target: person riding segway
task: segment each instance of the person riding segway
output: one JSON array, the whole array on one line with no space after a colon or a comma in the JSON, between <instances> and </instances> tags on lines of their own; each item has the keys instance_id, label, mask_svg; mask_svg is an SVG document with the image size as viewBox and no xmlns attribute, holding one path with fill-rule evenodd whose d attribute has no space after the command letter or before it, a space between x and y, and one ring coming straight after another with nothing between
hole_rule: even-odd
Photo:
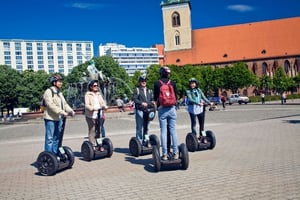
<instances>
[{"instance_id":1,"label":"person riding segway","mask_svg":"<svg viewBox=\"0 0 300 200\"><path fill-rule=\"evenodd\" d=\"M54 175L59 171L72 167L74 163L74 155L70 147L62 146L62 144L66 122L66 117L69 115L73 116L76 114L67 103L61 91L62 85L62 78L59 74L54 74L48 79L52 86L46 90L43 96L42 103L44 109L45 135L45 147L44 151L40 153L37 159L37 168L40 174L49 176Z\"/></svg>"},{"instance_id":2,"label":"person riding segway","mask_svg":"<svg viewBox=\"0 0 300 200\"><path fill-rule=\"evenodd\" d=\"M99 90L98 83L96 80L91 80L88 85L88 90L85 95L85 112L86 120L88 127L89 141L84 141L81 147L81 153L84 160L90 161L94 159L106 157L110 157L113 153L113 147L112 143L110 139L101 137L101 130L103 130L103 126L104 120L103 115L104 115L103 111L107 107L105 102Z\"/></svg>"},{"instance_id":3,"label":"person riding segway","mask_svg":"<svg viewBox=\"0 0 300 200\"><path fill-rule=\"evenodd\" d=\"M136 137L131 137L129 144L129 148L131 155L137 157L140 155L152 154L152 145L159 145L159 140L157 136L153 134L149 136L148 132L149 128L149 123L155 118L156 112L156 108L155 104L153 100L153 91L146 87L147 82L146 76L140 76L138 80L139 83L138 87L134 91L133 100L135 104L135 111L136 133Z\"/></svg>"},{"instance_id":4,"label":"person riding segway","mask_svg":"<svg viewBox=\"0 0 300 200\"><path fill-rule=\"evenodd\" d=\"M188 110L191 121L191 128L192 132L187 134L186 139L186 143L188 150L193 152L197 150L212 149L215 147L216 140L213 132L209 130L205 131L204 129L205 113L207 104L208 105L213 106L213 102L212 104L205 96L201 90L198 86L198 80L192 77L189 81L189 88L186 92L188 99ZM199 125L199 137L197 137L196 124L196 119L198 119Z\"/></svg>"}]
</instances>

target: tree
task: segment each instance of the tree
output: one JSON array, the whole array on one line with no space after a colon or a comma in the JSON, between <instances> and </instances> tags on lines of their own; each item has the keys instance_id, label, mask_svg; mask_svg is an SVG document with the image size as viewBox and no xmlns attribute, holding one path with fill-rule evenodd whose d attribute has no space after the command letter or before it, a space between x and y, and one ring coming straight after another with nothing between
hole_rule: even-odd
<instances>
[{"instance_id":1,"label":"tree","mask_svg":"<svg viewBox=\"0 0 300 200\"><path fill-rule=\"evenodd\" d=\"M265 75L259 79L259 86L260 90L267 94L269 94L270 89L274 88L273 87L273 82L271 78L269 76Z\"/></svg>"},{"instance_id":2,"label":"tree","mask_svg":"<svg viewBox=\"0 0 300 200\"><path fill-rule=\"evenodd\" d=\"M21 78L20 83L17 88L18 94L23 94L18 97L19 102L19 106L24 107L29 107L31 111L32 110L38 110L40 106L41 98L44 92L47 88L51 86L49 82L49 77L51 76L44 71L39 71L35 72L32 70L26 70L21 74Z\"/></svg>"},{"instance_id":3,"label":"tree","mask_svg":"<svg viewBox=\"0 0 300 200\"><path fill-rule=\"evenodd\" d=\"M296 86L296 85L292 78L288 77L287 76L284 71L282 67L280 67L276 69L275 74L273 78L274 88L274 92L277 93L277 92L281 94L285 91L289 91L287 90L290 89Z\"/></svg>"},{"instance_id":4,"label":"tree","mask_svg":"<svg viewBox=\"0 0 300 200\"><path fill-rule=\"evenodd\" d=\"M239 88L243 88L248 87L251 85L255 85L257 83L257 79L255 75L249 70L247 68L245 64L246 63L236 63L231 67L225 67L224 76L225 74L225 81L224 79L225 84L224 85L225 89L233 91L231 92L233 93L237 93Z\"/></svg>"},{"instance_id":5,"label":"tree","mask_svg":"<svg viewBox=\"0 0 300 200\"><path fill-rule=\"evenodd\" d=\"M10 112L13 114L14 107L16 107L18 103L18 97L22 95L23 94L18 93L17 89L16 89L18 85L20 82L20 75L15 69L11 69L11 68L5 65L0 65L0 103L1 115L5 114L4 113L4 109L7 109L8 115Z\"/></svg>"}]
</instances>

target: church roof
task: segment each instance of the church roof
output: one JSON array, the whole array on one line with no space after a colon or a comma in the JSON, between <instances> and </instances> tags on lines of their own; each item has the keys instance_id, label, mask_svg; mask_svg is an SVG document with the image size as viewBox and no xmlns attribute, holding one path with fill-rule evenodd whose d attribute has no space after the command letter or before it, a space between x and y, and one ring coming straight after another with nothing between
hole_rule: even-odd
<instances>
[{"instance_id":1,"label":"church roof","mask_svg":"<svg viewBox=\"0 0 300 200\"><path fill-rule=\"evenodd\" d=\"M271 58L300 55L300 17L292 17L294 18L289 18L274 20L226 26L193 30L192 33L192 49L165 52L165 64L175 64L179 65L192 64L203 64L222 63L238 61Z\"/></svg>"}]
</instances>

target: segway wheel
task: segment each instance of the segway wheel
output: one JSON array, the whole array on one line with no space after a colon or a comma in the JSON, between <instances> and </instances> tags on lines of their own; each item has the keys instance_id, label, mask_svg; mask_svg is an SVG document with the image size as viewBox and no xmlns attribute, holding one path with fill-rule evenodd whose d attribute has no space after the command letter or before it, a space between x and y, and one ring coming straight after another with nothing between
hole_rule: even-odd
<instances>
[{"instance_id":1,"label":"segway wheel","mask_svg":"<svg viewBox=\"0 0 300 200\"><path fill-rule=\"evenodd\" d=\"M40 153L37 159L37 167L39 172L43 175L50 176L55 175L58 169L58 161L56 155L50 152L47 152L45 151Z\"/></svg>"},{"instance_id":2,"label":"segway wheel","mask_svg":"<svg viewBox=\"0 0 300 200\"><path fill-rule=\"evenodd\" d=\"M214 133L212 131L208 130L209 131L206 131L207 138L209 143L210 143L210 147L209 145L208 149L213 149L215 147L216 143L216 139Z\"/></svg>"},{"instance_id":3,"label":"segway wheel","mask_svg":"<svg viewBox=\"0 0 300 200\"><path fill-rule=\"evenodd\" d=\"M66 154L69 161L69 163L68 168L72 168L73 165L75 160L74 158L74 154L70 147L64 146L63 148Z\"/></svg>"},{"instance_id":4,"label":"segway wheel","mask_svg":"<svg viewBox=\"0 0 300 200\"><path fill-rule=\"evenodd\" d=\"M184 171L185 170L188 168L189 164L189 159L188 150L185 144L182 143L179 147L179 157L181 160L181 167Z\"/></svg>"},{"instance_id":5,"label":"segway wheel","mask_svg":"<svg viewBox=\"0 0 300 200\"><path fill-rule=\"evenodd\" d=\"M110 139L109 138L105 138L104 140L103 138L103 145L104 147L107 151L107 157L111 157L113 153L113 145Z\"/></svg>"},{"instance_id":6,"label":"segway wheel","mask_svg":"<svg viewBox=\"0 0 300 200\"><path fill-rule=\"evenodd\" d=\"M150 142L152 146L155 145L159 147L160 146L160 142L158 137L155 135L154 134L150 135L149 139L150 137Z\"/></svg>"},{"instance_id":7,"label":"segway wheel","mask_svg":"<svg viewBox=\"0 0 300 200\"><path fill-rule=\"evenodd\" d=\"M89 161L91 161L93 159L94 155L93 145L88 141L84 141L81 147L81 154L84 160Z\"/></svg>"},{"instance_id":8,"label":"segway wheel","mask_svg":"<svg viewBox=\"0 0 300 200\"><path fill-rule=\"evenodd\" d=\"M142 147L140 142L136 137L132 137L130 140L129 145L130 152L132 156L139 157L137 156L141 155Z\"/></svg>"},{"instance_id":9,"label":"segway wheel","mask_svg":"<svg viewBox=\"0 0 300 200\"><path fill-rule=\"evenodd\" d=\"M155 145L153 145L152 148L152 153L153 161L154 169L156 172L160 171L161 167L161 160L160 162L161 157L160 159L159 147Z\"/></svg>"},{"instance_id":10,"label":"segway wheel","mask_svg":"<svg viewBox=\"0 0 300 200\"><path fill-rule=\"evenodd\" d=\"M196 135L192 133L188 133L186 137L186 144L188 151L193 152L197 150L198 146L198 141Z\"/></svg>"}]
</instances>

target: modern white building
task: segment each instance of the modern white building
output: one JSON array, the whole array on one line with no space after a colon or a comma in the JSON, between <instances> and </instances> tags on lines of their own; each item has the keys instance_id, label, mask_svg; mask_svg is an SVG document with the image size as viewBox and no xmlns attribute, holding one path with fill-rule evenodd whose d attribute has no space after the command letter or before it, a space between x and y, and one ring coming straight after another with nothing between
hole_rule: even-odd
<instances>
[{"instance_id":1,"label":"modern white building","mask_svg":"<svg viewBox=\"0 0 300 200\"><path fill-rule=\"evenodd\" d=\"M153 64L159 64L159 58L158 49L156 48L145 48L135 47L129 48L123 45L114 43L107 43L104 45L99 45L99 56L103 56L105 55L112 56L113 59L118 62L120 66L124 68L129 76L133 76L135 71L139 70L142 74L143 73L145 72L147 67Z\"/></svg>"},{"instance_id":2,"label":"modern white building","mask_svg":"<svg viewBox=\"0 0 300 200\"><path fill-rule=\"evenodd\" d=\"M47 73L51 73L58 72L66 75L71 72L74 67L83 63L89 60L94 57L93 42L91 41L76 41L54 40L33 40L11 39L0 39L0 65L7 65L14 69L21 72L30 69L35 71L42 70L46 71Z\"/></svg>"}]
</instances>

